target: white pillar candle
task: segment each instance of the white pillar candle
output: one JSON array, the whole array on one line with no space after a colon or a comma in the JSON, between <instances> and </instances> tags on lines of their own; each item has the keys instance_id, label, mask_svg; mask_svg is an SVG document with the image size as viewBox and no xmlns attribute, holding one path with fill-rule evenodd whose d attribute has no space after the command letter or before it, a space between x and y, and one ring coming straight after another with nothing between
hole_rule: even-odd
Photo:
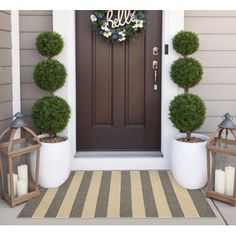
<instances>
[{"instance_id":1,"label":"white pillar candle","mask_svg":"<svg viewBox=\"0 0 236 236\"><path fill-rule=\"evenodd\" d=\"M24 180L21 179L17 181L17 196L19 197L24 195L27 194L28 191L27 184Z\"/></svg>"},{"instance_id":2,"label":"white pillar candle","mask_svg":"<svg viewBox=\"0 0 236 236\"><path fill-rule=\"evenodd\" d=\"M224 194L225 192L225 173L224 171L220 169L216 169L215 172L215 191L219 193Z\"/></svg>"},{"instance_id":3,"label":"white pillar candle","mask_svg":"<svg viewBox=\"0 0 236 236\"><path fill-rule=\"evenodd\" d=\"M235 168L231 166L227 166L225 169L225 194L231 196L233 196L234 188L235 172Z\"/></svg>"},{"instance_id":4,"label":"white pillar candle","mask_svg":"<svg viewBox=\"0 0 236 236\"><path fill-rule=\"evenodd\" d=\"M13 172L13 186L14 196L16 196L16 186L18 178L17 174L14 174ZM10 179L10 175L8 173L7 175L7 179L8 183L7 181L8 185L8 193L11 197Z\"/></svg>"},{"instance_id":5,"label":"white pillar candle","mask_svg":"<svg viewBox=\"0 0 236 236\"><path fill-rule=\"evenodd\" d=\"M28 167L25 163L25 165L21 165L17 167L18 177L19 180L24 180L27 186L27 190L28 188Z\"/></svg>"}]
</instances>

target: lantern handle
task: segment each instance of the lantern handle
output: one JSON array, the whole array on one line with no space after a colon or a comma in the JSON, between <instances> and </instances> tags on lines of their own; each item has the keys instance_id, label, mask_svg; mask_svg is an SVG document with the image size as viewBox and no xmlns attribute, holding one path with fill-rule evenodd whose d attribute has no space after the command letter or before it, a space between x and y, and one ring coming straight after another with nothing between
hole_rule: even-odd
<instances>
[{"instance_id":1,"label":"lantern handle","mask_svg":"<svg viewBox=\"0 0 236 236\"><path fill-rule=\"evenodd\" d=\"M13 142L14 137L17 129L13 129L9 140L8 152L10 152L12 148Z\"/></svg>"},{"instance_id":2,"label":"lantern handle","mask_svg":"<svg viewBox=\"0 0 236 236\"><path fill-rule=\"evenodd\" d=\"M207 140L207 145L205 146L209 146L211 141L213 140L217 133L219 133L222 129L223 128L218 128L217 130L212 133L209 137L208 142Z\"/></svg>"},{"instance_id":3,"label":"lantern handle","mask_svg":"<svg viewBox=\"0 0 236 236\"><path fill-rule=\"evenodd\" d=\"M39 145L40 141L38 137L32 130L27 127L23 127L23 129L24 129L32 135L36 140Z\"/></svg>"},{"instance_id":4,"label":"lantern handle","mask_svg":"<svg viewBox=\"0 0 236 236\"><path fill-rule=\"evenodd\" d=\"M8 131L9 133L10 128L8 128L4 130L0 136L0 142L1 140L5 135Z\"/></svg>"}]
</instances>

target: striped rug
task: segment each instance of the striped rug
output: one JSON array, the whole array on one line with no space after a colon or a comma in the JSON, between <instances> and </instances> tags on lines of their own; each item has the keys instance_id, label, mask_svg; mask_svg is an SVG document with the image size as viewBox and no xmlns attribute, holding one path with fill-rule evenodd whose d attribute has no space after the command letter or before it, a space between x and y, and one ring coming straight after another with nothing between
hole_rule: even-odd
<instances>
[{"instance_id":1,"label":"striped rug","mask_svg":"<svg viewBox=\"0 0 236 236\"><path fill-rule=\"evenodd\" d=\"M162 218L183 217L187 218L216 217L200 190L188 190L181 187L176 183L169 171L144 171L80 171L72 172L67 181L61 186L57 188L46 189L42 189L40 196L27 202L25 206L18 217L44 218L48 217L61 218L68 218L72 217L85 218L95 218L99 217L114 218L120 218L127 217L138 218L157 217Z\"/></svg>"}]
</instances>

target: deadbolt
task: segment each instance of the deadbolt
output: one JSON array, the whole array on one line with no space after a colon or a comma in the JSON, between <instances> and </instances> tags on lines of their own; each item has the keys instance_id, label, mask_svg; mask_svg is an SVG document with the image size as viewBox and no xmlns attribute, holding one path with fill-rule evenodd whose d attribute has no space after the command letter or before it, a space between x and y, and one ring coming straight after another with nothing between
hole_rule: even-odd
<instances>
[{"instance_id":1,"label":"deadbolt","mask_svg":"<svg viewBox=\"0 0 236 236\"><path fill-rule=\"evenodd\" d=\"M153 47L153 55L156 56L158 55L158 47Z\"/></svg>"}]
</instances>

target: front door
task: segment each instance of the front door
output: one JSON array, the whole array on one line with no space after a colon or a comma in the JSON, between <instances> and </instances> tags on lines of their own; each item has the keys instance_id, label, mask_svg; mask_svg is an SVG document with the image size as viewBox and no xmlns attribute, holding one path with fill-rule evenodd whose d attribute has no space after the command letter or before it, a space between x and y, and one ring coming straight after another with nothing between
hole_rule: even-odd
<instances>
[{"instance_id":1,"label":"front door","mask_svg":"<svg viewBox=\"0 0 236 236\"><path fill-rule=\"evenodd\" d=\"M84 151L160 151L161 133L161 57L162 11L146 11L147 27L146 33L124 44L124 43L113 45L97 35L91 30L90 19L91 11L76 11L77 77L77 84L76 88L77 98L77 151ZM154 89L155 79L158 87ZM153 67L153 61L157 62L155 65L155 70Z\"/></svg>"}]
</instances>

